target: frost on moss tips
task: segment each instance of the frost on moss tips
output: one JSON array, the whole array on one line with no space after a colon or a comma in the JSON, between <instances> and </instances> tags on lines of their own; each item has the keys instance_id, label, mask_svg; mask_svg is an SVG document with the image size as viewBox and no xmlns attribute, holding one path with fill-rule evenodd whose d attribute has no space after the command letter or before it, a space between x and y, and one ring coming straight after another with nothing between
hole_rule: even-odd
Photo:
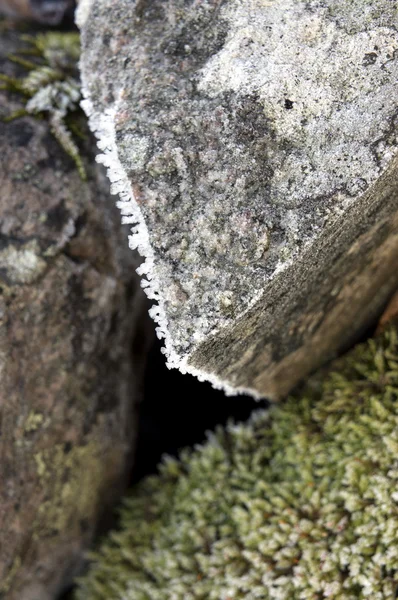
<instances>
[{"instance_id":1,"label":"frost on moss tips","mask_svg":"<svg viewBox=\"0 0 398 600\"><path fill-rule=\"evenodd\" d=\"M127 499L121 513L121 529L104 541L77 593L76 600L222 600L243 599L286 600L357 599L390 600L396 597L398 575L398 331L391 327L379 338L358 347L337 362L326 376L312 379L300 395L270 409L257 412L247 424L232 424L211 434L204 445L182 452L180 460L165 459L158 475L146 479Z\"/></svg>"},{"instance_id":2,"label":"frost on moss tips","mask_svg":"<svg viewBox=\"0 0 398 600\"><path fill-rule=\"evenodd\" d=\"M30 115L47 119L51 132L63 149L74 162L82 180L87 180L85 167L78 147L74 138L73 131L81 135L77 127L70 122L72 117L76 115L80 110L79 106L81 98L80 81L78 71L78 63L80 52L80 41L78 33L47 32L38 34L34 36L22 36L29 45L25 52L29 59L21 55L8 57L13 61L28 71L24 77L14 78L0 73L1 89L6 89L17 93L25 97L25 104L23 108L8 116L5 120L10 121L18 117Z\"/></svg>"}]
</instances>

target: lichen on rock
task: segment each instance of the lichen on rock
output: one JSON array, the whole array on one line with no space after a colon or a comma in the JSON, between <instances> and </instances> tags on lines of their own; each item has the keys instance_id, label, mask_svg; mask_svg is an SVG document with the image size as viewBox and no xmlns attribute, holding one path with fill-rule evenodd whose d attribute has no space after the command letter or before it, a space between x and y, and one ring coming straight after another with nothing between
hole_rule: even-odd
<instances>
[{"instance_id":1,"label":"lichen on rock","mask_svg":"<svg viewBox=\"0 0 398 600\"><path fill-rule=\"evenodd\" d=\"M219 428L203 445L183 451L178 461L167 457L161 465L159 474L146 479L125 502L121 515L120 529L104 540L76 594L77 600L319 600L324 597L339 600L393 600L396 596L398 581L397 503L398 455L398 330L391 325L383 335L359 346L309 382L302 391L283 404L255 413L248 423Z\"/></svg>"}]
</instances>

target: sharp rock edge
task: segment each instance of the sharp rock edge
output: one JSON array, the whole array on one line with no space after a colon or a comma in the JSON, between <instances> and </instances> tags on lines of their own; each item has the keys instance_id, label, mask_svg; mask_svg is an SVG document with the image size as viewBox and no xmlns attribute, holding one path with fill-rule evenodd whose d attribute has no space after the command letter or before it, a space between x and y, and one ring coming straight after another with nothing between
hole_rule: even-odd
<instances>
[{"instance_id":1,"label":"sharp rock edge","mask_svg":"<svg viewBox=\"0 0 398 600\"><path fill-rule=\"evenodd\" d=\"M174 350L172 339L168 330L168 323L161 291L161 287L154 269L155 259L148 232L141 210L135 200L131 185L118 157L115 132L115 116L117 112L117 101L114 107L99 115L95 111L88 94L83 85L82 90L83 99L81 106L88 118L90 128L98 140L97 145L101 153L97 155L96 161L106 167L108 178L111 184L110 190L112 195L118 195L119 199L116 204L121 213L123 224L132 224L129 246L132 250L136 249L145 260L137 270L138 275L142 276L141 285L149 299L157 302L150 309L149 314L157 325L156 332L158 338L164 340L164 347L162 351L165 355L168 368L178 368L181 373L193 375L200 381L209 381L213 387L224 391L227 396L246 394L258 399L263 398L256 390L249 388L236 388L215 375L196 368L188 364L188 357L181 358ZM77 11L76 21L80 27L87 17L92 0L82 0Z\"/></svg>"}]
</instances>

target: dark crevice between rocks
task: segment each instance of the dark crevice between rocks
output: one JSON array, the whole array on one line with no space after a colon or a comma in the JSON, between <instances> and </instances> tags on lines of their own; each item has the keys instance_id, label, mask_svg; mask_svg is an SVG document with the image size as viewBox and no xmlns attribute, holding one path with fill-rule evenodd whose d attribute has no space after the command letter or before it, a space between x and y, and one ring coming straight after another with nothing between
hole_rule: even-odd
<instances>
[{"instance_id":1,"label":"dark crevice between rocks","mask_svg":"<svg viewBox=\"0 0 398 600\"><path fill-rule=\"evenodd\" d=\"M178 456L179 451L186 446L193 446L206 440L206 431L214 430L217 425L226 424L229 419L239 422L247 420L252 412L268 406L268 401L256 401L252 398L244 395L228 397L221 391L213 389L210 384L200 382L195 378L167 368L161 349L161 343L156 340L152 345L147 362L143 396L139 411L138 436L135 452L134 466L130 475L130 486L134 486L146 476L155 473L163 454ZM358 338L357 344L374 336L377 325L377 320L373 320ZM101 534L111 527L115 527L116 519L108 516L99 526ZM57 600L73 600L73 587L69 587ZM136 361L140 358L140 345L132 351ZM143 329L142 335L148 335L147 322ZM301 389L302 383L296 387L296 393ZM394 597L398 598L398 591Z\"/></svg>"},{"instance_id":2,"label":"dark crevice between rocks","mask_svg":"<svg viewBox=\"0 0 398 600\"><path fill-rule=\"evenodd\" d=\"M165 359L161 351L161 343L156 340L153 344L148 357L144 386L144 393L139 412L138 436L135 454L134 466L130 475L130 486L135 485L146 476L155 473L163 454L177 456L182 448L203 442L206 438L206 431L214 430L218 424L226 424L228 420L245 421L253 411L267 406L265 401L257 401L244 395L228 397L221 390L216 390L208 383L204 383L189 375L183 375L175 369L169 370L165 364ZM72 600L74 589L70 588L57 599L60 600ZM100 529L103 533L104 528L100 522Z\"/></svg>"},{"instance_id":3,"label":"dark crevice between rocks","mask_svg":"<svg viewBox=\"0 0 398 600\"><path fill-rule=\"evenodd\" d=\"M146 374L144 399L141 406L135 464L132 475L132 483L136 483L146 475L156 472L156 468L163 454L177 455L182 448L203 442L206 438L206 431L212 430L219 424L224 424L231 418L237 421L246 420L254 409L264 407L265 402L259 402L247 396L239 396L227 397L221 390L216 390L208 383L204 383L189 375L183 375L175 369L170 370L166 367L164 357L160 351L160 343L156 342L151 349Z\"/></svg>"}]
</instances>

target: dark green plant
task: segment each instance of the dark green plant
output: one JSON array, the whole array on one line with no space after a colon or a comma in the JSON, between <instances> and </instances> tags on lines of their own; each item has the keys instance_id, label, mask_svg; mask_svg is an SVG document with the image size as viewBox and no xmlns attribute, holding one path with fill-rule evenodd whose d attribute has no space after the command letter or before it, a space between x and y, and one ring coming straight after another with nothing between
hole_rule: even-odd
<instances>
[{"instance_id":1,"label":"dark green plant","mask_svg":"<svg viewBox=\"0 0 398 600\"><path fill-rule=\"evenodd\" d=\"M150 477L134 490L122 508L120 529L104 540L76 594L77 600L233 600L237 599L298 600L391 600L396 598L398 579L398 337L396 329L391 327L380 337L359 346L334 364L327 374L312 379L300 394L284 403L256 413L247 424L231 424L214 432L203 446L183 451L179 460L165 459L157 476Z\"/></svg>"},{"instance_id":2,"label":"dark green plant","mask_svg":"<svg viewBox=\"0 0 398 600\"><path fill-rule=\"evenodd\" d=\"M26 49L17 56L11 54L10 59L28 71L27 75L20 78L14 78L0 73L1 88L17 93L25 98L24 107L4 119L9 121L22 116L31 115L47 119L52 133L64 150L74 161L82 179L86 180L86 171L77 145L74 136L81 135L79 129L76 125L76 117L80 109L81 92L78 65L80 50L79 33L46 32L33 36L21 36L28 45Z\"/></svg>"}]
</instances>

